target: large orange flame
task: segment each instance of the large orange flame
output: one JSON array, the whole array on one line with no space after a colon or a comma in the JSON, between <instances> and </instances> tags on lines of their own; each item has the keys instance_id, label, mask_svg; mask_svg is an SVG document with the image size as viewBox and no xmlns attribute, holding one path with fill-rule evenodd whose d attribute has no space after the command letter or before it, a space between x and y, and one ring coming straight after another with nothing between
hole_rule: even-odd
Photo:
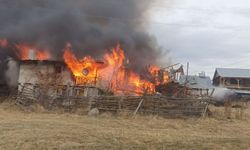
<instances>
[{"instance_id":1,"label":"large orange flame","mask_svg":"<svg viewBox=\"0 0 250 150\"><path fill-rule=\"evenodd\" d=\"M71 45L69 44L68 43L66 47L64 50L64 60L67 65L72 72L75 78L76 82L76 84L87 84L96 83L97 81L98 75L97 70L101 68L101 63L96 62L94 59L89 56L87 56L81 59L80 60L76 58L72 51Z\"/></svg>"},{"instance_id":2,"label":"large orange flame","mask_svg":"<svg viewBox=\"0 0 250 150\"><path fill-rule=\"evenodd\" d=\"M72 72L76 80L76 84L101 84L107 88L111 89L115 94L126 94L126 93L130 94L132 93L138 95L147 94L151 94L155 92L155 84L150 82L146 80L141 79L140 75L132 71L124 65L125 57L124 51L121 49L120 45L112 49L111 48L111 53L105 54L103 58L104 64L98 64L94 59L89 56L85 57L81 59L77 59L73 53L70 45L68 44L64 51L64 60L67 65Z\"/></svg>"},{"instance_id":3,"label":"large orange flame","mask_svg":"<svg viewBox=\"0 0 250 150\"><path fill-rule=\"evenodd\" d=\"M15 47L17 55L19 56L21 60L47 60L51 58L51 56L48 50L44 50L38 49L34 47L27 44L15 44Z\"/></svg>"},{"instance_id":4,"label":"large orange flame","mask_svg":"<svg viewBox=\"0 0 250 150\"><path fill-rule=\"evenodd\" d=\"M76 85L94 85L102 87L111 90L116 94L127 94L129 95L134 94L138 95L147 94L151 94L155 92L155 86L169 81L169 77L167 73L162 71L159 67L155 66L148 66L148 72L151 78L147 79L142 79L140 75L134 72L128 67L129 63L128 59L126 59L124 51L121 48L119 44L108 53L103 56L103 62L99 62L89 56L86 56L80 59L79 59L74 55L71 44L67 44L65 48L63 57L65 62L72 73L74 77ZM14 48L18 57L22 60L47 60L51 58L51 56L48 50L40 49L28 44L14 44ZM0 39L0 47L5 48L9 47L8 40L4 39Z\"/></svg>"},{"instance_id":5,"label":"large orange flame","mask_svg":"<svg viewBox=\"0 0 250 150\"><path fill-rule=\"evenodd\" d=\"M148 70L151 75L154 79L154 81L156 85L168 83L169 81L169 73L164 70L160 69L160 67L152 65L148 67Z\"/></svg>"}]
</instances>

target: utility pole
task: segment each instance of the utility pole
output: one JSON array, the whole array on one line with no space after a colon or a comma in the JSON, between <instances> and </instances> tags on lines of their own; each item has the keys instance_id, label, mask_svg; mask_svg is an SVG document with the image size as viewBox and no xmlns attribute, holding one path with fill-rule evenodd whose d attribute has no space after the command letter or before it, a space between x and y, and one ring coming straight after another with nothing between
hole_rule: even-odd
<instances>
[{"instance_id":1,"label":"utility pole","mask_svg":"<svg viewBox=\"0 0 250 150\"><path fill-rule=\"evenodd\" d=\"M187 66L186 79L186 84L188 81L189 69L189 62L187 62Z\"/></svg>"}]
</instances>

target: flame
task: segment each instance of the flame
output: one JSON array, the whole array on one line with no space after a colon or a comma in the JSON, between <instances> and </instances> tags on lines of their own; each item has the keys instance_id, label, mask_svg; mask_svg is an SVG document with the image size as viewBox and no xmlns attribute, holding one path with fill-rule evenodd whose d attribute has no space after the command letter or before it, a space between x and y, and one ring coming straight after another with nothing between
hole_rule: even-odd
<instances>
[{"instance_id":1,"label":"flame","mask_svg":"<svg viewBox=\"0 0 250 150\"><path fill-rule=\"evenodd\" d=\"M107 62L109 67L108 67L103 70L104 74L105 72L111 74L112 74L111 79L111 89L116 93L121 90L121 91L125 91L129 92L133 91L138 94L149 93L153 93L154 91L154 85L151 83L147 81L141 79L139 75L137 73L133 72L124 66L125 55L123 50L121 49L120 45L117 45L117 47L112 49L112 51L110 54L106 54L103 59Z\"/></svg>"},{"instance_id":2,"label":"flame","mask_svg":"<svg viewBox=\"0 0 250 150\"><path fill-rule=\"evenodd\" d=\"M151 75L155 75L156 76L160 70L161 69L157 66L152 65L148 67L148 71L149 71Z\"/></svg>"},{"instance_id":3,"label":"flame","mask_svg":"<svg viewBox=\"0 0 250 150\"><path fill-rule=\"evenodd\" d=\"M9 47L8 46L8 40L6 39L0 39L0 47L5 48Z\"/></svg>"},{"instance_id":4,"label":"flame","mask_svg":"<svg viewBox=\"0 0 250 150\"><path fill-rule=\"evenodd\" d=\"M76 84L86 84L96 82L98 76L97 71L97 70L101 68L101 65L97 63L94 59L89 56L87 56L81 59L80 60L76 58L72 51L71 45L69 44L68 43L66 47L64 50L64 60L67 65L72 72L75 77L76 81Z\"/></svg>"},{"instance_id":5,"label":"flame","mask_svg":"<svg viewBox=\"0 0 250 150\"><path fill-rule=\"evenodd\" d=\"M140 74L137 73L128 68L129 60L125 56L124 50L118 45L110 50L110 53L106 53L102 58L103 62L99 62L90 56L86 56L79 59L74 55L71 44L67 44L64 50L63 58L69 69L70 69L75 80L75 85L94 85L106 88L113 91L117 95L125 94L129 95L133 94L137 95L148 94L153 94L157 85L168 82L169 78L168 73L163 72L163 76L160 80L160 75L161 69L156 66L148 66L148 72L150 76L150 79L142 79ZM26 44L13 44L15 50L18 57L22 60L47 60L51 58L49 51L45 49L38 49L32 45ZM0 47L5 48L9 47L8 40L4 39L0 39Z\"/></svg>"},{"instance_id":6,"label":"flame","mask_svg":"<svg viewBox=\"0 0 250 150\"><path fill-rule=\"evenodd\" d=\"M148 67L148 71L151 75L153 79L156 84L157 85L158 85L162 82L159 81L159 74L160 68L157 66L152 65Z\"/></svg>"},{"instance_id":7,"label":"flame","mask_svg":"<svg viewBox=\"0 0 250 150\"><path fill-rule=\"evenodd\" d=\"M112 49L110 53L105 54L103 57L104 62L98 65L98 64L92 57L88 56L78 60L72 52L71 44L67 44L66 48L64 50L64 60L68 67L72 72L76 80L76 84L104 84L105 87L110 89L116 94L134 93L138 95L146 94L151 94L155 92L155 84L145 80L141 79L140 75L132 71L124 65L125 56L124 52L119 45ZM89 73L84 75L84 70Z\"/></svg>"},{"instance_id":8,"label":"flame","mask_svg":"<svg viewBox=\"0 0 250 150\"><path fill-rule=\"evenodd\" d=\"M155 84L158 85L167 83L171 80L168 79L170 79L169 77L169 73L166 71L157 66L152 65L148 67L148 70L151 75L154 79Z\"/></svg>"},{"instance_id":9,"label":"flame","mask_svg":"<svg viewBox=\"0 0 250 150\"><path fill-rule=\"evenodd\" d=\"M19 56L21 60L28 60L32 59L35 60L47 60L51 58L51 56L48 50L44 50L38 49L34 47L27 44L15 44L15 46L14 46L16 50L17 55ZM32 57L34 58L31 58Z\"/></svg>"},{"instance_id":10,"label":"flame","mask_svg":"<svg viewBox=\"0 0 250 150\"><path fill-rule=\"evenodd\" d=\"M162 84L169 83L170 80L169 73L165 71L164 73L163 71L163 79Z\"/></svg>"},{"instance_id":11,"label":"flame","mask_svg":"<svg viewBox=\"0 0 250 150\"><path fill-rule=\"evenodd\" d=\"M148 81L144 80L142 80L138 74L132 72L129 79L129 83L135 86L134 87L134 88L132 87L133 90L135 90L136 93L147 94L145 93L151 94L155 92L155 84L152 83Z\"/></svg>"}]
</instances>

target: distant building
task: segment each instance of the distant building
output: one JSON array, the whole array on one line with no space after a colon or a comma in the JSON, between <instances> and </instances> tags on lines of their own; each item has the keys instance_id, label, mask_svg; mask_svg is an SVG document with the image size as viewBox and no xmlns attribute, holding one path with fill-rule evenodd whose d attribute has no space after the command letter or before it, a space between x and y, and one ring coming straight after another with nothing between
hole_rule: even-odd
<instances>
[{"instance_id":1,"label":"distant building","mask_svg":"<svg viewBox=\"0 0 250 150\"><path fill-rule=\"evenodd\" d=\"M198 75L200 76L194 75L184 75L180 76L179 83L187 87L190 95L195 96L209 96L214 88L211 81L210 77L204 75L206 74L202 73Z\"/></svg>"},{"instance_id":2,"label":"distant building","mask_svg":"<svg viewBox=\"0 0 250 150\"><path fill-rule=\"evenodd\" d=\"M223 68L217 68L215 71L215 73L213 79L213 85L215 86L222 87L230 89L243 90L249 90L250 92L250 69L241 69Z\"/></svg>"}]
</instances>

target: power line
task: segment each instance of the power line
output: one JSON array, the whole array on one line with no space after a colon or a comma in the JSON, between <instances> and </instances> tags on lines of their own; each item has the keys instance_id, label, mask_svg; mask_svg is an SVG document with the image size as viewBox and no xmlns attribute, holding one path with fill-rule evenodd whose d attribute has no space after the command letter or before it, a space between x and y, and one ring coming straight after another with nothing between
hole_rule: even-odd
<instances>
[{"instance_id":1,"label":"power line","mask_svg":"<svg viewBox=\"0 0 250 150\"><path fill-rule=\"evenodd\" d=\"M174 5L172 4L164 4L167 6L161 5L158 4L160 3L153 3L149 6L149 10L152 9L156 8L163 9L171 11L174 10L181 10L196 11L210 13L223 13L235 11L245 10L249 11L250 7L248 8L222 8L218 9L218 8L215 9L207 8L189 7L180 7L168 6L170 5ZM111 5L114 3L110 1L99 1L103 3L101 4ZM250 12L240 12L238 13L245 14L250 14ZM121 2L122 7L126 7L128 8L131 6L124 5L123 6ZM141 0L144 1L146 0ZM225 11L222 11L223 10Z\"/></svg>"},{"instance_id":2,"label":"power line","mask_svg":"<svg viewBox=\"0 0 250 150\"><path fill-rule=\"evenodd\" d=\"M225 67L235 65L240 63L245 62L250 59L248 58L243 59L238 61L236 61L232 63L223 65L222 67Z\"/></svg>"},{"instance_id":3,"label":"power line","mask_svg":"<svg viewBox=\"0 0 250 150\"><path fill-rule=\"evenodd\" d=\"M197 10L200 14L200 12L207 13L217 13L215 14L222 13L235 13L246 14L250 14L249 10L250 8L250 7L248 8L224 8L220 9L216 8L218 9L203 8L191 7L193 8L185 7L179 7L169 6L165 6L153 4L152 3L149 7L149 10L158 9L163 9L167 11L168 12L175 10L193 11L197 12ZM101 1L107 4L112 5L112 3L111 2L107 2ZM121 7L127 7L129 10L129 6L124 5ZM246 10L246 11L242 11L242 10ZM247 10L249 12L246 12Z\"/></svg>"},{"instance_id":4,"label":"power line","mask_svg":"<svg viewBox=\"0 0 250 150\"><path fill-rule=\"evenodd\" d=\"M97 15L86 14L86 13L82 15L93 18L95 18L111 20L115 21L124 25L127 25L127 23L134 24L143 23L148 24L161 25L166 26L183 27L189 27L201 28L210 27L218 29L224 29L230 30L228 29L241 30L245 30L241 28L243 27L229 26L207 26L203 24L189 24L173 23L158 22L142 20L134 19L125 19L113 17L110 17Z\"/></svg>"},{"instance_id":5,"label":"power line","mask_svg":"<svg viewBox=\"0 0 250 150\"><path fill-rule=\"evenodd\" d=\"M246 14L250 14L250 12L245 12L241 11L244 10L249 11L250 7L249 8L249 9L244 8L238 9L240 8L236 9L233 8L229 9L231 8L217 9L207 9L197 8L193 8L177 7L169 7L165 6L167 7L159 6L152 6L151 9L157 9L157 8L161 9L165 9L167 11L180 10L195 11L209 13L235 13Z\"/></svg>"}]
</instances>

